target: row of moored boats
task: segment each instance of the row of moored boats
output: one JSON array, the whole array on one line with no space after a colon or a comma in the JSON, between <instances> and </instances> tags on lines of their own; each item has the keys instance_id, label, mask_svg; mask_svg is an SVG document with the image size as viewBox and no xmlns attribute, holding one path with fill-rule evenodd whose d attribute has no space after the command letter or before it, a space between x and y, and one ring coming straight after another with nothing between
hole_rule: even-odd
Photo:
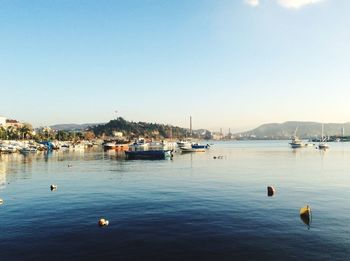
<instances>
[{"instance_id":1,"label":"row of moored boats","mask_svg":"<svg viewBox=\"0 0 350 261\"><path fill-rule=\"evenodd\" d=\"M127 159L165 159L173 157L173 152L179 150L183 153L194 152L204 152L208 150L210 146L209 144L204 145L197 143L189 141L167 142L164 141L160 142L152 142L154 141L147 142L144 140L137 140L131 144L118 142L117 141L107 142L103 144L105 150L110 150L123 151Z\"/></svg>"},{"instance_id":2,"label":"row of moored boats","mask_svg":"<svg viewBox=\"0 0 350 261\"><path fill-rule=\"evenodd\" d=\"M20 152L21 153L29 153L41 151L45 151L58 150L60 149L65 150L78 150L94 146L91 142L87 141L77 143L56 141L54 142L47 141L43 142L37 142L30 140L16 141L18 140L4 140L0 142L0 154L7 154Z\"/></svg>"}]
</instances>

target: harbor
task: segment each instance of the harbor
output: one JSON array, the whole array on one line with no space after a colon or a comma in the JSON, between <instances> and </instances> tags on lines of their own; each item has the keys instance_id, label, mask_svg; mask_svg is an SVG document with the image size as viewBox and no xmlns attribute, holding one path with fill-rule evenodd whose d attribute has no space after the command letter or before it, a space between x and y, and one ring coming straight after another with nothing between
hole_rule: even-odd
<instances>
[{"instance_id":1,"label":"harbor","mask_svg":"<svg viewBox=\"0 0 350 261\"><path fill-rule=\"evenodd\" d=\"M141 254L145 259L164 260L170 255L176 260L190 258L206 260L234 258L249 259L278 259L284 254L286 260L304 259L305 255L317 260L346 259L350 253L349 228L343 225L349 223L350 211L348 206L350 178L347 174L350 170L347 160L350 156L349 143L334 143L327 152L314 149L291 149L286 141L236 141L232 142L216 142L204 153L188 153L174 152L173 160L126 160L118 156L120 152L113 150L104 150L101 145L81 150L54 150L50 152L0 154L0 198L4 201L0 206L0 222L1 226L0 243L1 256L5 260L40 259L44 254L53 260L82 259L111 259L136 260ZM307 215L301 213L307 205L312 209L312 223ZM272 196L267 195L266 188L271 184L274 189ZM101 227L97 224L102 217L109 226ZM51 191L50 184L57 186Z\"/></svg>"},{"instance_id":2,"label":"harbor","mask_svg":"<svg viewBox=\"0 0 350 261\"><path fill-rule=\"evenodd\" d=\"M96 1L37 0L33 1L1 1L0 110L0 261L62 261L91 260L152 261L313 260L317 261L350 260L350 109L349 96L350 40L349 19L350 1L320 0L220 0L190 1L186 0Z\"/></svg>"}]
</instances>

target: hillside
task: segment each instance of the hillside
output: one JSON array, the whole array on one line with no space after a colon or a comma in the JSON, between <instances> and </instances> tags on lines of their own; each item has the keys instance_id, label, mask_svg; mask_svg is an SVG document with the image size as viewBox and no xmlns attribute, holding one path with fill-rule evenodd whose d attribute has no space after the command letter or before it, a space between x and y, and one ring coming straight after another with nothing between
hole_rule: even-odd
<instances>
[{"instance_id":1,"label":"hillside","mask_svg":"<svg viewBox=\"0 0 350 261\"><path fill-rule=\"evenodd\" d=\"M111 121L105 124L101 124L90 128L96 136L113 136L115 132L122 132L124 137L135 138L140 137L160 139L165 138L183 138L189 136L189 129L175 126L155 123L137 122L127 121L121 117L117 119ZM193 132L192 138L210 138L210 132L206 130L198 130Z\"/></svg>"},{"instance_id":2,"label":"hillside","mask_svg":"<svg viewBox=\"0 0 350 261\"><path fill-rule=\"evenodd\" d=\"M237 136L246 137L252 137L256 136L256 138L270 138L275 139L286 138L290 138L294 133L298 126L297 135L301 138L307 138L319 136L321 135L322 123L316 122L289 121L282 123L274 123L264 124L252 130L246 132L238 133ZM343 127L344 127L345 131L345 135L349 135L350 131L350 122L346 123L324 123L324 135L337 135L341 136Z\"/></svg>"},{"instance_id":3,"label":"hillside","mask_svg":"<svg viewBox=\"0 0 350 261\"><path fill-rule=\"evenodd\" d=\"M50 126L52 129L57 130L74 131L81 131L85 130L90 127L99 125L104 123L93 123L79 124L75 124L71 123L73 124L58 124Z\"/></svg>"}]
</instances>

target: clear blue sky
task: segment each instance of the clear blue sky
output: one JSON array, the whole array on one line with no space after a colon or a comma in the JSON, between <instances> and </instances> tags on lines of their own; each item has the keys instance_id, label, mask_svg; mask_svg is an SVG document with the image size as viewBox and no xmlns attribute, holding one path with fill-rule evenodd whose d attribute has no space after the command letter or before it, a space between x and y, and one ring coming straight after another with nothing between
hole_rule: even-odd
<instances>
[{"instance_id":1,"label":"clear blue sky","mask_svg":"<svg viewBox=\"0 0 350 261\"><path fill-rule=\"evenodd\" d=\"M1 92L0 115L29 122L36 126L65 123L105 122L116 116L114 111L128 120L156 122L187 126L189 115L193 116L195 128L243 130L266 122L280 122L288 120L308 120L330 122L341 122L350 121L350 0L147 0L80 0L44 0L38 1L0 0L0 88Z\"/></svg>"}]
</instances>

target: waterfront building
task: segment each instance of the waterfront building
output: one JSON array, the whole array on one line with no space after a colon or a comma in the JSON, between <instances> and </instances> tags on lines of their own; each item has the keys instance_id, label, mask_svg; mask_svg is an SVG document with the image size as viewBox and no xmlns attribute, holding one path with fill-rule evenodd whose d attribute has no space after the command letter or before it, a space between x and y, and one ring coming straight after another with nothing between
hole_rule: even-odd
<instances>
[{"instance_id":1,"label":"waterfront building","mask_svg":"<svg viewBox=\"0 0 350 261\"><path fill-rule=\"evenodd\" d=\"M19 121L12 119L6 119L6 122L4 126L7 128L11 127L15 128L19 128L23 127L23 123L20 123Z\"/></svg>"},{"instance_id":2,"label":"waterfront building","mask_svg":"<svg viewBox=\"0 0 350 261\"><path fill-rule=\"evenodd\" d=\"M6 117L0 116L0 126L5 126L7 118Z\"/></svg>"},{"instance_id":3,"label":"waterfront building","mask_svg":"<svg viewBox=\"0 0 350 261\"><path fill-rule=\"evenodd\" d=\"M222 140L224 136L223 135L221 131L219 132L213 132L212 134L212 138L215 140Z\"/></svg>"}]
</instances>

